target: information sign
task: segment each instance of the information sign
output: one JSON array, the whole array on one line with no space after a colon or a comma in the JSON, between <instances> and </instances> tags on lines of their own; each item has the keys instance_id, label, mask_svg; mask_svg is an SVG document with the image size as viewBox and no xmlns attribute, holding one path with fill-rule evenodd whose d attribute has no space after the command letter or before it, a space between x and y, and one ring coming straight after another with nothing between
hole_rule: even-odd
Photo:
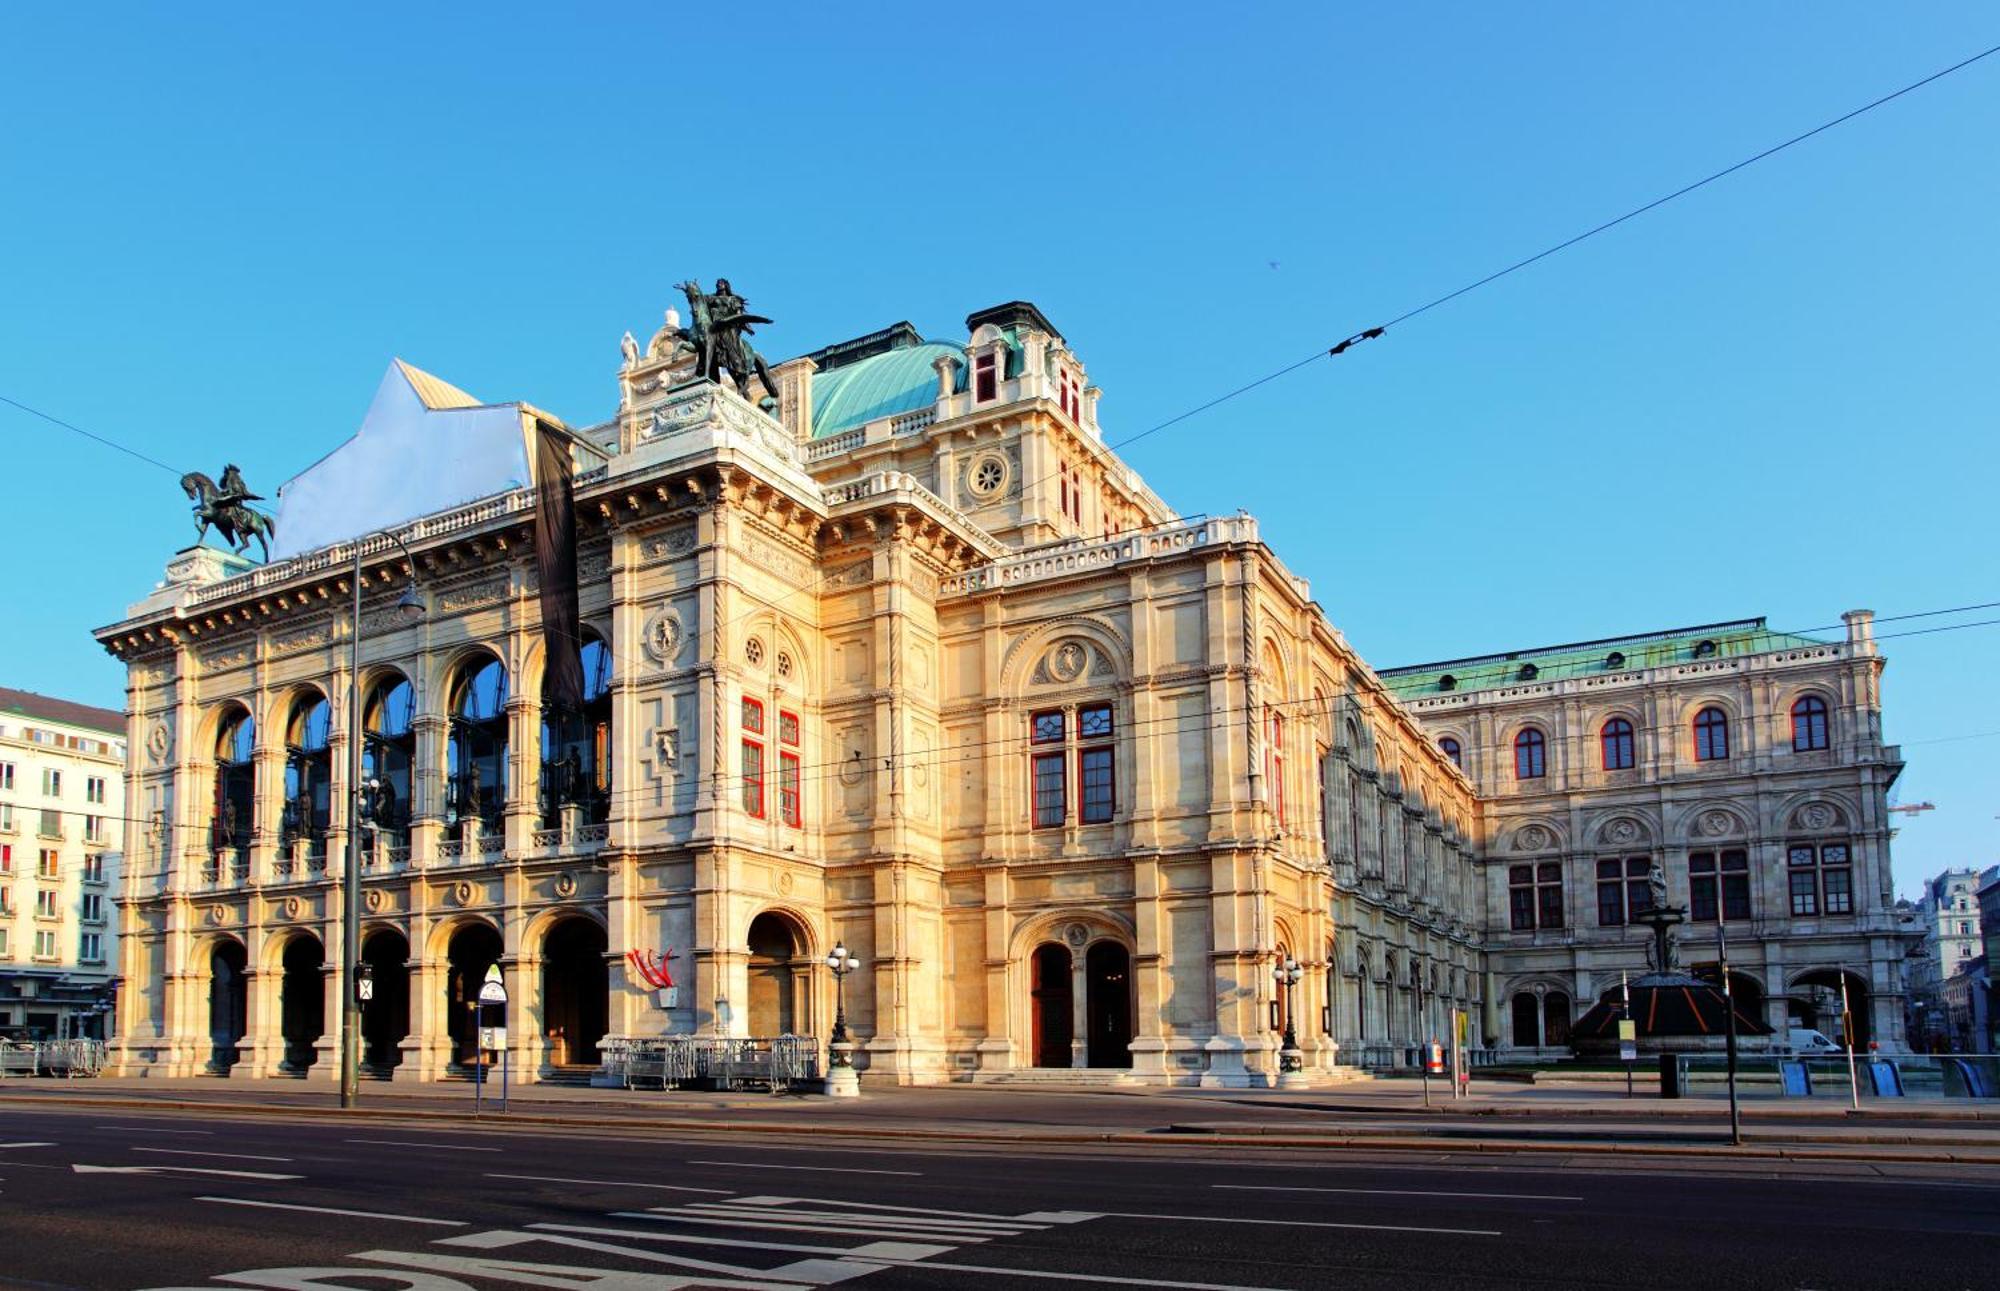
<instances>
[{"instance_id":1,"label":"information sign","mask_svg":"<svg viewBox=\"0 0 2000 1291\"><path fill-rule=\"evenodd\" d=\"M505 1004L509 998L499 969L497 965L489 965L480 989L478 999L481 1004Z\"/></svg>"},{"instance_id":2,"label":"information sign","mask_svg":"<svg viewBox=\"0 0 2000 1291\"><path fill-rule=\"evenodd\" d=\"M1620 1042L1620 1060L1628 1063L1636 1061L1637 1057L1636 1042L1625 1040Z\"/></svg>"},{"instance_id":3,"label":"information sign","mask_svg":"<svg viewBox=\"0 0 2000 1291\"><path fill-rule=\"evenodd\" d=\"M479 1047L483 1050L497 1051L507 1049L506 1028L502 1026L479 1028Z\"/></svg>"},{"instance_id":4,"label":"information sign","mask_svg":"<svg viewBox=\"0 0 2000 1291\"><path fill-rule=\"evenodd\" d=\"M1618 1022L1618 1039L1622 1042L1631 1042L1636 1041L1636 1021L1629 1019L1623 1019Z\"/></svg>"}]
</instances>

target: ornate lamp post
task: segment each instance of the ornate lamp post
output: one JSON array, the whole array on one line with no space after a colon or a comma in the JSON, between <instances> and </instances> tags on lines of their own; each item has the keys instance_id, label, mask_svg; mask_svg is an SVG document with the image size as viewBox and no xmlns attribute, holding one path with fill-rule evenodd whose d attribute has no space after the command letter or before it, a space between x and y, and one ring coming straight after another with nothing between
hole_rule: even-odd
<instances>
[{"instance_id":1,"label":"ornate lamp post","mask_svg":"<svg viewBox=\"0 0 2000 1291\"><path fill-rule=\"evenodd\" d=\"M342 952L339 983L342 999L340 1107L353 1109L358 1100L361 1018L360 956L362 759L364 741L360 657L362 626L362 550L369 539L380 535L390 538L410 562L411 581L394 607L397 615L408 623L423 619L427 611L414 586L416 561L402 541L387 530L354 539L350 636L350 686L348 722L347 854L342 876Z\"/></svg>"},{"instance_id":2,"label":"ornate lamp post","mask_svg":"<svg viewBox=\"0 0 2000 1291\"><path fill-rule=\"evenodd\" d=\"M847 1036L844 1005L844 982L846 975L857 967L859 961L845 948L844 943L837 942L825 961L836 982L836 1013L829 1046L829 1068L825 1091L829 1096L842 1097L859 1096L858 1077L852 1065L851 1056L852 1045Z\"/></svg>"},{"instance_id":3,"label":"ornate lamp post","mask_svg":"<svg viewBox=\"0 0 2000 1291\"><path fill-rule=\"evenodd\" d=\"M1294 997L1296 989L1304 974L1302 967L1296 959L1285 954L1274 964L1273 971L1284 1021L1278 1083L1281 1088L1302 1087L1305 1083L1302 1058L1298 1045L1295 1021Z\"/></svg>"}]
</instances>

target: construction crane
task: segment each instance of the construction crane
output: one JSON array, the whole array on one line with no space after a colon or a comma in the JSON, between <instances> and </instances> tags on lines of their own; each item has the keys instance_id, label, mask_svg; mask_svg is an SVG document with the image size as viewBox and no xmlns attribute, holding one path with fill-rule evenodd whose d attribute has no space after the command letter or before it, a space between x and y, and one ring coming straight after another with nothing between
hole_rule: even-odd
<instances>
[{"instance_id":1,"label":"construction crane","mask_svg":"<svg viewBox=\"0 0 2000 1291\"><path fill-rule=\"evenodd\" d=\"M1925 801L1920 803L1890 806L1886 810L1891 813L1913 814L1935 810L1935 804Z\"/></svg>"}]
</instances>

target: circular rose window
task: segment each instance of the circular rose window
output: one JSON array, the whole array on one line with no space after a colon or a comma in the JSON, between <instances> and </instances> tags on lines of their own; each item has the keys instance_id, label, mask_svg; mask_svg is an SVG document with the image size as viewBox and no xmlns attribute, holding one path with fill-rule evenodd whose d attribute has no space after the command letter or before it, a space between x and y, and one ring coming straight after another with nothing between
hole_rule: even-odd
<instances>
[{"instance_id":1,"label":"circular rose window","mask_svg":"<svg viewBox=\"0 0 2000 1291\"><path fill-rule=\"evenodd\" d=\"M1009 474L1009 462L1001 454L989 452L974 460L968 478L969 489L975 495L982 498L991 498L998 495L1007 485Z\"/></svg>"}]
</instances>

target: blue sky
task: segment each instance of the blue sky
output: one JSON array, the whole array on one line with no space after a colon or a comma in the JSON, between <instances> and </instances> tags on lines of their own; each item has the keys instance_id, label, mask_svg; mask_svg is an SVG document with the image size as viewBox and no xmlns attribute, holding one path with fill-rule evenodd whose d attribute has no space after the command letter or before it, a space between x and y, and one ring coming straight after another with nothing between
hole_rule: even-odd
<instances>
[{"instance_id":1,"label":"blue sky","mask_svg":"<svg viewBox=\"0 0 2000 1291\"><path fill-rule=\"evenodd\" d=\"M684 277L725 275L777 322L759 337L775 358L908 318L931 336L957 337L970 310L1020 296L1041 304L1090 365L1111 438L1123 437L1998 41L2000 17L1979 5L1012 6L1001 9L871 6L593 8L66 7L0 17L0 392L191 469L237 461L266 493L352 432L389 358L400 355L489 400L527 398L581 425L609 415L621 332L646 336ZM2000 599L1992 562L2000 185L2000 55L1711 188L1132 447L1130 460L1184 512L1249 509L1338 623L1378 666L1758 614L1785 628L1826 625L1857 605L1890 615ZM173 478L0 406L13 486L0 681L116 707L123 678L86 635L149 588L191 531ZM1887 728L1909 757L1900 798L1937 802L1896 840L1899 891L1941 867L2000 860L1995 627L1885 641Z\"/></svg>"}]
</instances>

